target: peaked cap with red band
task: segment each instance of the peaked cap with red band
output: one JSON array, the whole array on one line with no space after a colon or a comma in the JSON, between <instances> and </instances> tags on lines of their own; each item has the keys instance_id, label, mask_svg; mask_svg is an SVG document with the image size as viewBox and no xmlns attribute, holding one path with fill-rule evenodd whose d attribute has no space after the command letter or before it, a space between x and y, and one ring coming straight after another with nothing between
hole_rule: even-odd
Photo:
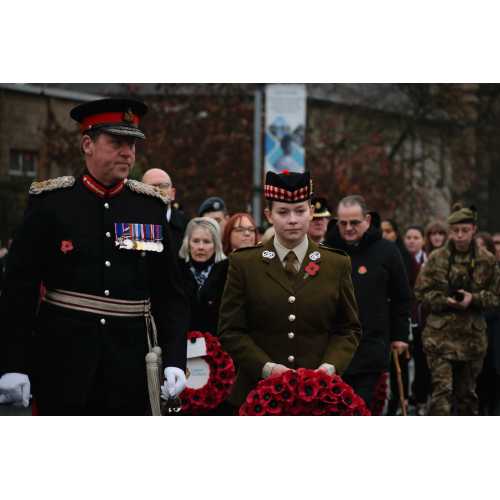
<instances>
[{"instance_id":1,"label":"peaked cap with red band","mask_svg":"<svg viewBox=\"0 0 500 500\"><path fill-rule=\"evenodd\" d=\"M296 203L309 200L312 194L312 183L309 172L301 173L289 173L285 171L279 174L272 172L267 172L264 187L264 195L267 200L274 201L279 201L289 203Z\"/></svg>"},{"instance_id":2,"label":"peaked cap with red band","mask_svg":"<svg viewBox=\"0 0 500 500\"><path fill-rule=\"evenodd\" d=\"M87 102L79 105L72 109L70 113L71 117L80 124L80 130L82 134L95 130L99 130L114 135L134 137L141 139L145 139L145 135L138 127L140 119L147 111L147 106L142 102L130 99L120 99L108 98L95 101Z\"/></svg>"}]
</instances>

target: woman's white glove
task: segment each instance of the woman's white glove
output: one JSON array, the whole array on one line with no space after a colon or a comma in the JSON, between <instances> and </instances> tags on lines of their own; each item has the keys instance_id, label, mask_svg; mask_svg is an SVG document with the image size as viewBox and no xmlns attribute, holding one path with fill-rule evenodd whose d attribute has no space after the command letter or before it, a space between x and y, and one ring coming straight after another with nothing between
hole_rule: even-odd
<instances>
[{"instance_id":1,"label":"woman's white glove","mask_svg":"<svg viewBox=\"0 0 500 500\"><path fill-rule=\"evenodd\" d=\"M16 373L5 373L0 379L0 404L4 403L8 404L12 403L16 406L21 406L28 407L30 400L30 383L29 378L26 374Z\"/></svg>"},{"instance_id":2,"label":"woman's white glove","mask_svg":"<svg viewBox=\"0 0 500 500\"><path fill-rule=\"evenodd\" d=\"M175 367L167 367L164 372L165 376L165 381L161 389L163 399L175 398L183 391L186 385L186 379L184 371L179 368Z\"/></svg>"}]
</instances>

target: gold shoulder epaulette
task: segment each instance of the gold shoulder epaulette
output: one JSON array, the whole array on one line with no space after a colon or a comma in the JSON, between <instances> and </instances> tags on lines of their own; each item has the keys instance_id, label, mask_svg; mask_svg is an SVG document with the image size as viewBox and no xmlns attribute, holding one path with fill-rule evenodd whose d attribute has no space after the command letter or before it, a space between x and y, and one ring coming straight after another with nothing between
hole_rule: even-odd
<instances>
[{"instance_id":1,"label":"gold shoulder epaulette","mask_svg":"<svg viewBox=\"0 0 500 500\"><path fill-rule=\"evenodd\" d=\"M29 190L29 194L40 194L44 192L51 191L58 189L67 188L73 186L75 182L75 178L72 176L64 176L42 181L34 181L31 185Z\"/></svg>"},{"instance_id":2,"label":"gold shoulder epaulette","mask_svg":"<svg viewBox=\"0 0 500 500\"><path fill-rule=\"evenodd\" d=\"M320 248L323 249L328 250L343 256L348 257L350 256L344 251L339 249L338 249L330 247L322 243L319 244Z\"/></svg>"},{"instance_id":3,"label":"gold shoulder epaulette","mask_svg":"<svg viewBox=\"0 0 500 500\"><path fill-rule=\"evenodd\" d=\"M260 242L253 246L243 247L242 247L238 249L235 249L234 252L239 252L247 250L254 249L261 247L263 246L262 242Z\"/></svg>"},{"instance_id":4,"label":"gold shoulder epaulette","mask_svg":"<svg viewBox=\"0 0 500 500\"><path fill-rule=\"evenodd\" d=\"M159 188L143 183L139 181L128 179L125 183L128 188L133 191L142 194L158 198L167 204L171 201L168 197L162 194Z\"/></svg>"}]
</instances>

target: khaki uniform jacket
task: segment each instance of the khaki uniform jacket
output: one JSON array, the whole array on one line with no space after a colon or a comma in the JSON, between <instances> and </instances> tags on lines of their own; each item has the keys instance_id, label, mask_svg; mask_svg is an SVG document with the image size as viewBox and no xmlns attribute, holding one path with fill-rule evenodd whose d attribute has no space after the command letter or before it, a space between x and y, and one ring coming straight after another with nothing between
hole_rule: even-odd
<instances>
[{"instance_id":1,"label":"khaki uniform jacket","mask_svg":"<svg viewBox=\"0 0 500 500\"><path fill-rule=\"evenodd\" d=\"M473 271L469 273L472 258L470 254L456 254L454 261L450 260L452 253L452 242L448 242L444 247L434 251L419 273L415 289L416 298L430 311L422 336L424 348L427 354L439 356L452 360L465 361L484 357L487 347L486 324L483 313L500 305L500 274L493 255L485 250L477 248ZM447 306L447 298L452 291L461 288L472 293L472 302L466 310L458 310Z\"/></svg>"},{"instance_id":2,"label":"khaki uniform jacket","mask_svg":"<svg viewBox=\"0 0 500 500\"><path fill-rule=\"evenodd\" d=\"M262 376L262 370L266 362L278 363L294 369L301 367L315 369L323 363L333 364L340 375L346 369L358 345L361 333L358 310L352 284L350 259L340 252L317 244L309 240L308 250L294 282L289 279L270 240L267 244L240 250L230 255L228 276L221 304L219 319L219 331L223 348L232 356L238 369L237 379L229 400L233 405L240 405ZM315 275L308 274L305 270L312 261L320 267Z\"/></svg>"}]
</instances>

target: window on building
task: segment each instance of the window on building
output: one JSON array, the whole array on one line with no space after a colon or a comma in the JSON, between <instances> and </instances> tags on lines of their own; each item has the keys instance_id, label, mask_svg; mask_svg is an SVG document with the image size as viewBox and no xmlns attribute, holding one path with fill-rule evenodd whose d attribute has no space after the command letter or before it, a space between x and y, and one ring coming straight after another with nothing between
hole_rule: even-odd
<instances>
[{"instance_id":1,"label":"window on building","mask_svg":"<svg viewBox=\"0 0 500 500\"><path fill-rule=\"evenodd\" d=\"M10 162L9 173L10 175L25 176L35 177L36 173L38 154L32 151L10 150Z\"/></svg>"}]
</instances>

